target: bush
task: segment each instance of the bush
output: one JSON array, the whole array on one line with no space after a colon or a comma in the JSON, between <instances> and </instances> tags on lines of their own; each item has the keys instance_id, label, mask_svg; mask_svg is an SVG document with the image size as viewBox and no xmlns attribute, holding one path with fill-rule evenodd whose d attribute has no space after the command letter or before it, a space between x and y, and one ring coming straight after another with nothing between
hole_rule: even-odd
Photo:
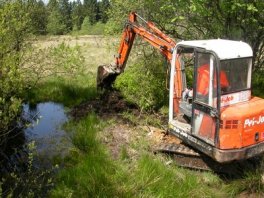
<instances>
[{"instance_id":1,"label":"bush","mask_svg":"<svg viewBox=\"0 0 264 198\"><path fill-rule=\"evenodd\" d=\"M160 61L163 59L153 57L146 60L139 61L139 62L134 64L127 68L125 72L118 77L115 83L115 87L120 90L128 101L136 104L143 110L159 109L163 105L168 103L168 92L166 89L166 68L163 66L164 62Z\"/></svg>"},{"instance_id":2,"label":"bush","mask_svg":"<svg viewBox=\"0 0 264 198\"><path fill-rule=\"evenodd\" d=\"M61 35L67 32L67 28L65 24L63 22L63 18L59 11L57 10L53 10L48 18L47 30L49 34L54 35Z\"/></svg>"},{"instance_id":3,"label":"bush","mask_svg":"<svg viewBox=\"0 0 264 198\"><path fill-rule=\"evenodd\" d=\"M33 48L32 51L34 52L29 51L28 55L28 59L31 63L23 67L25 78L27 79L26 83L29 89L25 94L26 100L31 103L34 103L52 100L53 101L62 103L67 106L72 106L70 105L77 104L86 99L91 95L95 96L96 89L89 88L90 84L94 81L95 77L90 74L85 73L85 67L84 58L81 54L80 47L78 46L70 46L64 42L62 42L56 46L48 47L41 49Z\"/></svg>"},{"instance_id":4,"label":"bush","mask_svg":"<svg viewBox=\"0 0 264 198\"><path fill-rule=\"evenodd\" d=\"M104 33L105 28L105 24L101 22L98 22L92 25L90 22L88 17L87 16L84 20L80 31L76 33L83 35L103 35Z\"/></svg>"}]
</instances>

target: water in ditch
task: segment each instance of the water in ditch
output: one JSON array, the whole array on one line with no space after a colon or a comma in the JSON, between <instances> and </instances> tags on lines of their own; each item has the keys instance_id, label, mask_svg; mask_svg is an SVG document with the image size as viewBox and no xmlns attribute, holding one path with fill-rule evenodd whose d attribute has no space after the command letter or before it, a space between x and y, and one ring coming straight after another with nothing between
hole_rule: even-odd
<instances>
[{"instance_id":1,"label":"water in ditch","mask_svg":"<svg viewBox=\"0 0 264 198\"><path fill-rule=\"evenodd\" d=\"M71 147L71 143L69 135L63 130L63 126L68 120L67 114L63 105L51 102L46 102L35 105L23 104L23 123L22 125L12 130L8 136L7 141L1 146L0 153L0 162L1 166L0 171L0 183L1 187L0 195L5 197L11 194L19 196L27 195L31 193L30 191L34 189L34 193L45 196L48 191L53 185L48 181L54 177L54 173L56 172L55 164L58 163L60 164L62 160L68 153Z\"/></svg>"}]
</instances>

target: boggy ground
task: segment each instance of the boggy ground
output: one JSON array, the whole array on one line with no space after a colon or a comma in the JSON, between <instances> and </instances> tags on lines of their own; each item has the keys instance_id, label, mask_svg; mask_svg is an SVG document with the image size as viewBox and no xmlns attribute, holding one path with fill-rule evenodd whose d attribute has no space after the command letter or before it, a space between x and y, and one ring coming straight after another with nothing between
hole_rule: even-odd
<instances>
[{"instance_id":1,"label":"boggy ground","mask_svg":"<svg viewBox=\"0 0 264 198\"><path fill-rule=\"evenodd\" d=\"M81 118L92 112L97 114L100 119L107 121L111 120L115 123L107 125L101 134L103 143L107 145L114 159L117 159L120 155L124 147L128 148L128 146L133 140L147 137L149 141L150 145L154 145L159 142L170 139L172 141L174 137L167 134L165 130L152 126L151 127L148 123L144 123L144 121L148 115L140 111L138 107L134 104L129 103L125 101L120 92L116 91L110 91L103 94L98 98L94 100L91 100L76 106L71 110L70 115L76 120ZM160 119L162 126L166 125L166 116L162 115L154 114L151 119L154 121L154 119ZM137 153L135 149L130 148L129 154L133 154ZM175 138L177 142L180 140Z\"/></svg>"},{"instance_id":2,"label":"boggy ground","mask_svg":"<svg viewBox=\"0 0 264 198\"><path fill-rule=\"evenodd\" d=\"M138 160L140 157L140 151L146 150L152 153L155 148L160 144L167 143L172 143L181 144L181 140L167 133L162 127L165 128L167 121L167 116L156 114L152 114L152 120L160 120L161 126L152 126L156 122L150 123L144 122L147 116L151 116L141 112L136 105L126 102L119 91L115 91L104 93L102 96L94 100L88 101L73 108L70 113L73 119L79 119L92 112L96 113L99 117L99 118L107 121L112 120L103 130L100 134L100 139L103 144L106 145L113 159L117 160L124 157L125 154L131 160ZM218 174L223 180L229 183L239 178L243 178L243 171L240 170L247 168L252 170L261 165L259 159L257 159L248 163L241 163L221 166L217 166L211 159L207 158L203 160L212 167L211 171L217 171L218 169L222 169L221 173ZM251 193L244 191L237 197L260 197L260 194ZM193 160L190 158L181 158L183 164L191 164ZM173 158L170 158L164 163L169 164L174 163ZM227 172L223 169L228 169Z\"/></svg>"},{"instance_id":3,"label":"boggy ground","mask_svg":"<svg viewBox=\"0 0 264 198\"><path fill-rule=\"evenodd\" d=\"M137 149L133 149L132 142L140 142L140 138L143 141L147 141L146 148L149 152L153 152L162 145L169 144L183 145L187 150L191 149L190 152L197 152L182 144L181 140L172 135L168 134L166 130L167 117L156 113L151 115L144 113L142 113L136 105L126 102L119 91L115 90L102 93L99 98L86 102L74 107L69 114L76 120L80 119L90 113L96 113L100 119L107 121L111 120L115 123L108 124L101 133L101 140L109 149L113 159L118 159L122 154L122 149L126 148L128 153L132 158L137 156ZM259 158L249 161L223 165L216 163L211 159L200 153L201 157L197 160L196 158L188 157L185 158L182 156L176 158L177 164L180 165L191 168L204 170L207 169L214 172L218 172L222 178L240 178L244 168L245 169L254 169L259 166L260 160ZM151 116L153 123L144 123L145 119ZM162 125L157 126L154 120L159 120Z\"/></svg>"}]
</instances>

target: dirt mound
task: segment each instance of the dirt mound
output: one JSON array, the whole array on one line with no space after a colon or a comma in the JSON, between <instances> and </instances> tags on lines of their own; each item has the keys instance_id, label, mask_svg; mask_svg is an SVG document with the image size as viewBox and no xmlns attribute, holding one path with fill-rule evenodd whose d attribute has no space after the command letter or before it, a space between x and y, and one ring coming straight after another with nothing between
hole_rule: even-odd
<instances>
[{"instance_id":1,"label":"dirt mound","mask_svg":"<svg viewBox=\"0 0 264 198\"><path fill-rule=\"evenodd\" d=\"M74 107L71 111L70 114L74 119L78 119L83 117L92 112L93 112L100 116L101 117L105 117L107 118L111 116L117 115L122 112L127 111L137 111L138 109L136 105L126 102L123 97L118 91L112 91L110 92L105 93L98 98L94 100L91 100Z\"/></svg>"}]
</instances>

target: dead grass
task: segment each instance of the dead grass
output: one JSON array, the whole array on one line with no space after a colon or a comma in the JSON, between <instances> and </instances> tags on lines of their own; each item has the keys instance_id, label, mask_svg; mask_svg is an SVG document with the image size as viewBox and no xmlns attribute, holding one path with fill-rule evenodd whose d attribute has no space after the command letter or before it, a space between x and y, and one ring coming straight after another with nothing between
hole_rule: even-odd
<instances>
[{"instance_id":1,"label":"dead grass","mask_svg":"<svg viewBox=\"0 0 264 198\"><path fill-rule=\"evenodd\" d=\"M107 36L95 35L83 35L77 36L65 35L63 36L50 36L40 37L33 41L33 46L42 49L46 49L51 47L55 47L62 43L64 43L72 47L79 46L81 52L85 59L86 71L96 74L98 65L102 65L114 63L114 56L117 55L118 49L120 42L120 37ZM137 49L132 49L127 66L129 66L137 56L142 56ZM141 43L135 42L133 48L140 47Z\"/></svg>"},{"instance_id":2,"label":"dead grass","mask_svg":"<svg viewBox=\"0 0 264 198\"><path fill-rule=\"evenodd\" d=\"M52 47L56 47L63 43L71 47L76 47L76 46L80 47L81 54L85 59L85 64L86 72L90 72L95 74L99 65L108 64L112 63L114 60L114 54L116 53L119 43L119 39L112 37L92 35L76 36L64 35L66 36L48 36L44 38L42 37L34 41L32 45L38 49L47 49Z\"/></svg>"}]
</instances>

